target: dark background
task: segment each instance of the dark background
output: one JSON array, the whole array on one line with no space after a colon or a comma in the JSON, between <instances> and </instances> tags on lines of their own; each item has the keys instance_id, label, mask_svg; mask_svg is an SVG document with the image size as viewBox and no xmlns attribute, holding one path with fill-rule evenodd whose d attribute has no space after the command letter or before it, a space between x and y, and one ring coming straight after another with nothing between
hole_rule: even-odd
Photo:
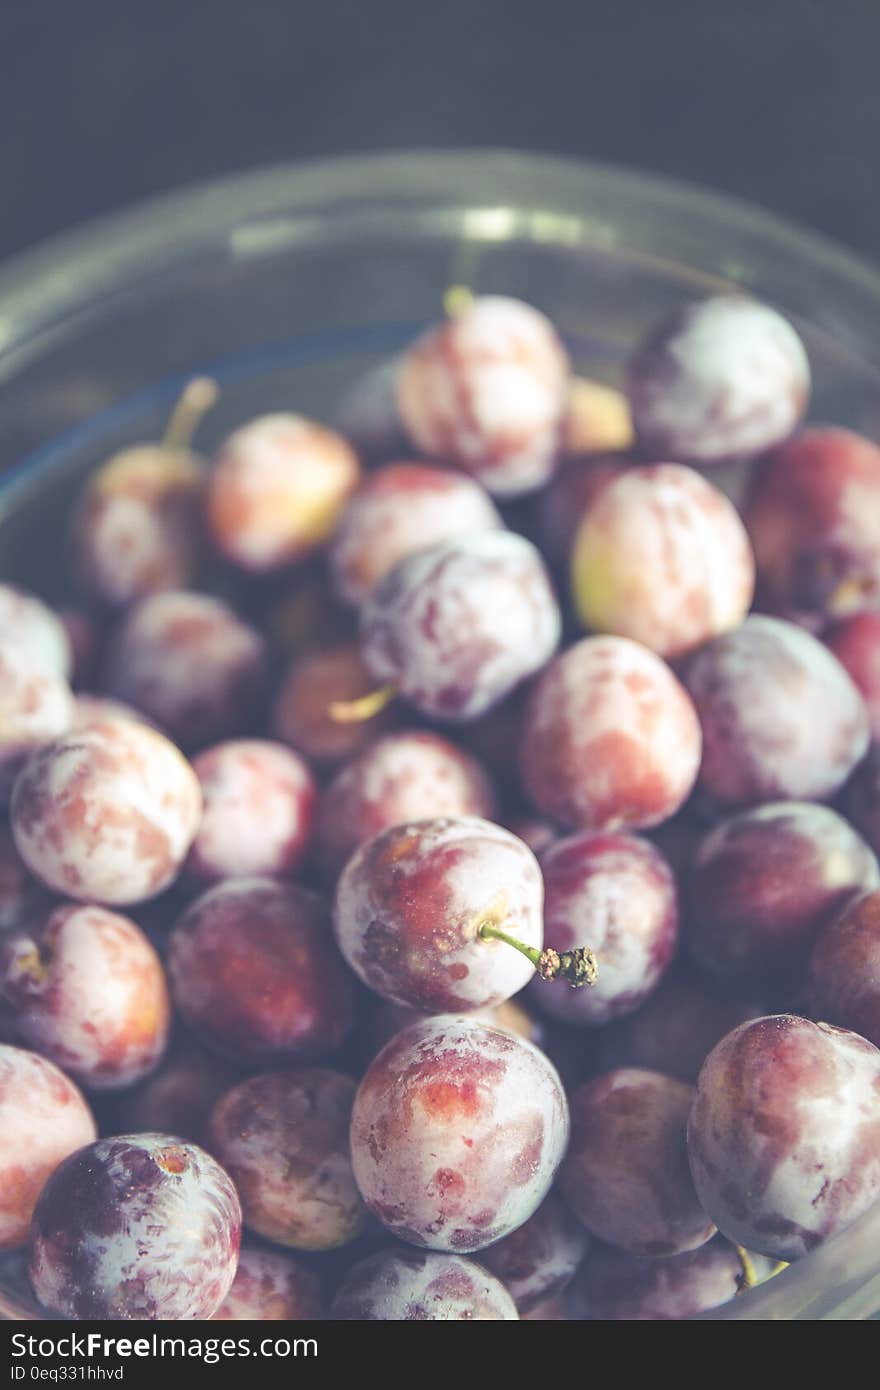
<instances>
[{"instance_id":1,"label":"dark background","mask_svg":"<svg viewBox=\"0 0 880 1390\"><path fill-rule=\"evenodd\" d=\"M0 257L110 209L199 179L263 163L380 147L493 144L592 157L699 181L761 203L880 258L880 0L469 0L119 0L0 0Z\"/></svg>"}]
</instances>

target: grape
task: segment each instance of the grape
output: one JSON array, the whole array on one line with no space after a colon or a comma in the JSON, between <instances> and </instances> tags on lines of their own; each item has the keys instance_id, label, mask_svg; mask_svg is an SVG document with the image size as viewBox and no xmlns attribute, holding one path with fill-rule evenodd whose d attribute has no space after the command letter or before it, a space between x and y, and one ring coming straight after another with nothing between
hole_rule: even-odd
<instances>
[{"instance_id":1,"label":"grape","mask_svg":"<svg viewBox=\"0 0 880 1390\"><path fill-rule=\"evenodd\" d=\"M856 898L820 934L811 957L809 971L811 1011L817 1017L853 1030L880 1048L880 892L872 891Z\"/></svg>"},{"instance_id":2,"label":"grape","mask_svg":"<svg viewBox=\"0 0 880 1390\"><path fill-rule=\"evenodd\" d=\"M120 1098L119 1111L122 1129L132 1133L146 1132L169 1133L204 1146L210 1112L218 1098L235 1083L238 1075L231 1066L203 1049L187 1037L180 1048L164 1058L158 1069L139 1085L128 1091Z\"/></svg>"},{"instance_id":3,"label":"grape","mask_svg":"<svg viewBox=\"0 0 880 1390\"><path fill-rule=\"evenodd\" d=\"M791 325L772 308L743 297L718 295L683 306L661 322L648 335L629 362L628 391L638 446L653 458L708 465L759 453L787 437L802 418L809 394L809 365L802 343Z\"/></svg>"},{"instance_id":4,"label":"grape","mask_svg":"<svg viewBox=\"0 0 880 1390\"><path fill-rule=\"evenodd\" d=\"M699 724L690 697L662 660L640 645L618 636L582 639L552 662L531 692L523 726L520 757L525 787L542 814L572 829L603 830L650 827L670 818L689 796L699 769L701 744Z\"/></svg>"},{"instance_id":5,"label":"grape","mask_svg":"<svg viewBox=\"0 0 880 1390\"><path fill-rule=\"evenodd\" d=\"M880 852L880 745L872 743L865 758L858 766L846 786L841 799L842 807L847 817L861 833L876 854Z\"/></svg>"},{"instance_id":6,"label":"grape","mask_svg":"<svg viewBox=\"0 0 880 1390\"><path fill-rule=\"evenodd\" d=\"M219 449L209 482L208 524L216 545L226 558L247 572L262 573L284 568L308 555L327 540L359 479L358 459L341 435L301 416L279 413L262 416L236 430Z\"/></svg>"},{"instance_id":7,"label":"grape","mask_svg":"<svg viewBox=\"0 0 880 1390\"><path fill-rule=\"evenodd\" d=\"M143 1134L102 1139L79 1150L57 1168L43 1190L36 1207L31 1230L30 1278L37 1298L52 1314L79 1319L187 1320L212 1318L230 1289L237 1266L241 1226L239 1201L228 1175L205 1151L166 1135Z\"/></svg>"},{"instance_id":8,"label":"grape","mask_svg":"<svg viewBox=\"0 0 880 1390\"><path fill-rule=\"evenodd\" d=\"M414 1024L428 1021L434 1016L375 996L370 998L364 1037L367 1061L373 1058L384 1045L404 1029ZM544 1025L513 1000L507 1000L495 1007L462 1011L466 1018L486 1023L513 1033L538 1046L542 1046L545 1030Z\"/></svg>"},{"instance_id":9,"label":"grape","mask_svg":"<svg viewBox=\"0 0 880 1390\"><path fill-rule=\"evenodd\" d=\"M0 825L0 934L19 928L27 927L35 918L46 914L52 901L51 895L28 871L16 848L11 831Z\"/></svg>"},{"instance_id":10,"label":"grape","mask_svg":"<svg viewBox=\"0 0 880 1390\"><path fill-rule=\"evenodd\" d=\"M47 1059L20 1048L0 1045L0 1250L22 1245L26 1240L34 1206L45 1183L60 1161L97 1137L97 1130L87 1103L74 1083Z\"/></svg>"},{"instance_id":11,"label":"grape","mask_svg":"<svg viewBox=\"0 0 880 1390\"><path fill-rule=\"evenodd\" d=\"M865 612L853 615L840 621L824 632L823 640L850 676L865 701L872 739L880 739L880 613Z\"/></svg>"},{"instance_id":12,"label":"grape","mask_svg":"<svg viewBox=\"0 0 880 1390\"><path fill-rule=\"evenodd\" d=\"M580 1085L571 1096L571 1143L560 1173L560 1189L574 1212L590 1233L637 1256L667 1256L702 1246L714 1233L714 1225L698 1199L688 1166L685 1132L694 1092L691 1086L660 1073L634 1068L618 1068Z\"/></svg>"},{"instance_id":13,"label":"grape","mask_svg":"<svg viewBox=\"0 0 880 1390\"><path fill-rule=\"evenodd\" d=\"M369 1257L349 1271L336 1294L331 1310L334 1320L516 1320L519 1316L511 1296L499 1281L478 1264L455 1255L392 1249Z\"/></svg>"},{"instance_id":14,"label":"grape","mask_svg":"<svg viewBox=\"0 0 880 1390\"><path fill-rule=\"evenodd\" d=\"M35 595L12 585L0 583L0 644L4 649L11 644L23 654L29 665L37 665L65 681L71 678L73 667L73 648L62 618Z\"/></svg>"},{"instance_id":15,"label":"grape","mask_svg":"<svg viewBox=\"0 0 880 1390\"><path fill-rule=\"evenodd\" d=\"M695 1187L707 1211L727 1238L767 1256L792 1261L850 1224L880 1197L880 1126L877 1121L877 1099L880 1094L880 1050L852 1032L784 1013L743 1023L713 1048L701 1071L688 1126L688 1149Z\"/></svg>"},{"instance_id":16,"label":"grape","mask_svg":"<svg viewBox=\"0 0 880 1390\"><path fill-rule=\"evenodd\" d=\"M588 1320L674 1320L687 1319L727 1302L738 1293L743 1271L740 1259L734 1247L718 1236L697 1249L661 1259L639 1257L608 1247L596 1246L588 1257L578 1282L586 1301Z\"/></svg>"},{"instance_id":17,"label":"grape","mask_svg":"<svg viewBox=\"0 0 880 1390\"><path fill-rule=\"evenodd\" d=\"M351 1128L351 1150L355 1180L368 1207L393 1234L413 1245L466 1253L487 1247L524 1223L545 1198L568 1141L568 1112L564 1092L553 1066L539 1050L507 1032L478 1022L446 1015L412 1026L393 1038L368 1068L356 1095Z\"/></svg>"},{"instance_id":18,"label":"grape","mask_svg":"<svg viewBox=\"0 0 880 1390\"><path fill-rule=\"evenodd\" d=\"M539 311L520 301L498 296L479 296L443 324L426 332L402 357L397 382L397 406L406 432L419 450L462 467L498 497L514 497L541 487L554 471L567 403L569 368L567 355L552 325Z\"/></svg>"},{"instance_id":19,"label":"grape","mask_svg":"<svg viewBox=\"0 0 880 1390\"><path fill-rule=\"evenodd\" d=\"M248 731L260 707L266 682L266 655L264 639L251 626L241 621L226 604L206 594L172 590L145 599L133 606L111 638L103 668L106 692L144 712L183 747L202 747L216 739Z\"/></svg>"},{"instance_id":20,"label":"grape","mask_svg":"<svg viewBox=\"0 0 880 1390\"><path fill-rule=\"evenodd\" d=\"M213 1316L213 1320L284 1321L304 1321L324 1319L324 1302L316 1275L293 1257L273 1251L246 1246L241 1249L237 1271L228 1295Z\"/></svg>"},{"instance_id":21,"label":"grape","mask_svg":"<svg viewBox=\"0 0 880 1390\"><path fill-rule=\"evenodd\" d=\"M358 701L375 690L375 681L366 668L358 646L354 643L338 643L307 652L294 660L282 683L274 708L273 726L276 737L297 749L311 760L322 765L333 766L357 754L393 723L393 711L388 706L365 720L342 722L331 717L331 706L336 702Z\"/></svg>"},{"instance_id":22,"label":"grape","mask_svg":"<svg viewBox=\"0 0 880 1390\"><path fill-rule=\"evenodd\" d=\"M494 814L494 796L488 778L474 758L445 739L427 731L403 731L376 740L354 760L341 767L322 795L316 826L316 856L328 879L335 880L357 847L381 831L402 822L440 816L477 816L490 819Z\"/></svg>"},{"instance_id":23,"label":"grape","mask_svg":"<svg viewBox=\"0 0 880 1390\"><path fill-rule=\"evenodd\" d=\"M585 833L558 840L541 857L545 888L544 928L546 945L562 952L588 943L600 962L599 976L593 988L570 990L536 979L531 988L532 999L542 1013L569 1023L599 1025L636 1010L658 983L674 954L678 936L678 908L674 876L660 853L647 842L626 834L596 835Z\"/></svg>"},{"instance_id":24,"label":"grape","mask_svg":"<svg viewBox=\"0 0 880 1390\"><path fill-rule=\"evenodd\" d=\"M737 626L748 611L754 593L754 563L748 538L736 510L724 494L691 469L672 463L630 469L606 486L588 510L574 539L571 561L572 589L577 612L585 627L629 637L665 657L677 657L717 635Z\"/></svg>"},{"instance_id":25,"label":"grape","mask_svg":"<svg viewBox=\"0 0 880 1390\"><path fill-rule=\"evenodd\" d=\"M320 897L292 884L261 878L228 879L208 890L189 906L172 932L167 965L174 1001L185 1022L208 1046L233 1060L252 1063L325 1057L341 1044L354 1022L354 984L332 943L328 908Z\"/></svg>"},{"instance_id":26,"label":"grape","mask_svg":"<svg viewBox=\"0 0 880 1390\"><path fill-rule=\"evenodd\" d=\"M809 428L759 462L747 493L744 515L756 557L760 590L767 603L824 619L843 616L876 606L880 600L880 448L874 443L844 428Z\"/></svg>"},{"instance_id":27,"label":"grape","mask_svg":"<svg viewBox=\"0 0 880 1390\"><path fill-rule=\"evenodd\" d=\"M699 715L703 733L703 755L699 787L716 805L736 807L783 799L818 800L834 796L868 748L868 723L863 701L843 667L817 639L791 623L764 616L751 616L735 631L714 639L691 658L683 676Z\"/></svg>"},{"instance_id":28,"label":"grape","mask_svg":"<svg viewBox=\"0 0 880 1390\"><path fill-rule=\"evenodd\" d=\"M364 659L376 682L392 684L400 694L424 714L447 721L467 721L485 713L550 659L561 635L559 609L539 553L525 538L497 530L421 550L401 561L372 591L362 609L361 641Z\"/></svg>"},{"instance_id":29,"label":"grape","mask_svg":"<svg viewBox=\"0 0 880 1390\"><path fill-rule=\"evenodd\" d=\"M250 739L224 742L200 753L192 764L202 786L204 813L186 865L191 878L206 883L249 875L289 875L295 872L305 856L311 834L317 791L311 772L302 758L282 745L265 740Z\"/></svg>"},{"instance_id":30,"label":"grape","mask_svg":"<svg viewBox=\"0 0 880 1390\"><path fill-rule=\"evenodd\" d=\"M28 868L48 886L75 899L121 905L143 901L160 893L177 875L197 830L202 808L200 785L190 765L165 737L142 724L117 718L101 721L54 741L32 756L16 783L12 805L12 825L17 848Z\"/></svg>"},{"instance_id":31,"label":"grape","mask_svg":"<svg viewBox=\"0 0 880 1390\"><path fill-rule=\"evenodd\" d=\"M828 807L798 802L781 802L743 812L727 820L703 838L690 873L688 947L701 968L722 985L756 989L768 980L796 979L820 930L854 897L880 883L880 872L873 852L842 818Z\"/></svg>"},{"instance_id":32,"label":"grape","mask_svg":"<svg viewBox=\"0 0 880 1390\"><path fill-rule=\"evenodd\" d=\"M489 497L475 481L452 471L416 463L393 463L366 477L343 513L328 551L333 588L341 599L352 606L360 605L379 581L404 557L428 546L501 527L501 520Z\"/></svg>"},{"instance_id":33,"label":"grape","mask_svg":"<svg viewBox=\"0 0 880 1390\"><path fill-rule=\"evenodd\" d=\"M513 1298L521 1315L531 1311L543 1300L557 1297L571 1282L588 1249L589 1238L585 1230L573 1221L565 1205L555 1192L551 1192L529 1220L481 1254L482 1263L501 1281Z\"/></svg>"},{"instance_id":34,"label":"grape","mask_svg":"<svg viewBox=\"0 0 880 1390\"><path fill-rule=\"evenodd\" d=\"M327 1069L302 1069L286 1073L269 1073L247 1078L218 1099L211 1114L209 1147L233 1179L240 1197L245 1227L273 1241L300 1250L327 1250L350 1242L361 1233L367 1215L352 1177L348 1135L355 1085L348 1077Z\"/></svg>"},{"instance_id":35,"label":"grape","mask_svg":"<svg viewBox=\"0 0 880 1390\"><path fill-rule=\"evenodd\" d=\"M541 950L543 889L538 863L526 846L501 827L475 817L433 819L399 824L370 839L351 857L338 882L334 912L335 933L342 953L354 971L372 989L384 997L426 1012L453 1012L496 1005L516 992L532 977L533 963L502 941L483 939L479 930L485 923L499 928L530 946Z\"/></svg>"},{"instance_id":36,"label":"grape","mask_svg":"<svg viewBox=\"0 0 880 1390\"><path fill-rule=\"evenodd\" d=\"M162 964L146 936L131 920L100 906L71 905L59 907L29 935L13 934L0 947L0 995L14 1011L17 1033L23 1042L50 1058L84 1085L95 1090L124 1088L155 1068L166 1046L170 1021L170 1005Z\"/></svg>"}]
</instances>

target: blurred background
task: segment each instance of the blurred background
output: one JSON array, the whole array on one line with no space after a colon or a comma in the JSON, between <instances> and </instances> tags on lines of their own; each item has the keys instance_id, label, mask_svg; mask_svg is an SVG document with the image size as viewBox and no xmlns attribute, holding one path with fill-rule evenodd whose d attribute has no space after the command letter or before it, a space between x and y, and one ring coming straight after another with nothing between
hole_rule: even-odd
<instances>
[{"instance_id":1,"label":"blurred background","mask_svg":"<svg viewBox=\"0 0 880 1390\"><path fill-rule=\"evenodd\" d=\"M581 156L667 174L728 191L800 221L874 257L880 256L880 180L878 176L880 0L449 0L91 0L0 0L0 258L107 211L190 182L261 164L376 148L493 145Z\"/></svg>"}]
</instances>

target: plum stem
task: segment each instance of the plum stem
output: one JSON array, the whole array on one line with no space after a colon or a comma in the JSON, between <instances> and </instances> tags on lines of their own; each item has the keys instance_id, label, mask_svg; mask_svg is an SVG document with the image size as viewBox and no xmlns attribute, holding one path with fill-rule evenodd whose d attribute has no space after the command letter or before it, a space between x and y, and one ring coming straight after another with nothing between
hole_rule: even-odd
<instances>
[{"instance_id":1,"label":"plum stem","mask_svg":"<svg viewBox=\"0 0 880 1390\"><path fill-rule=\"evenodd\" d=\"M478 928L478 935L485 939L496 939L516 949L531 962L540 978L547 981L563 979L573 988L595 983L598 973L595 956L589 948L583 947L560 953L551 948L538 949L520 941L490 921L483 921Z\"/></svg>"},{"instance_id":2,"label":"plum stem","mask_svg":"<svg viewBox=\"0 0 880 1390\"><path fill-rule=\"evenodd\" d=\"M471 290L462 284L454 284L447 289L443 297L443 305L444 311L448 318L454 319L469 309L474 304L474 296Z\"/></svg>"},{"instance_id":3,"label":"plum stem","mask_svg":"<svg viewBox=\"0 0 880 1390\"><path fill-rule=\"evenodd\" d=\"M742 1274L739 1285L738 1292L742 1292L750 1288L755 1287L758 1281L754 1265L750 1255L742 1245L734 1245L742 1268Z\"/></svg>"},{"instance_id":4,"label":"plum stem","mask_svg":"<svg viewBox=\"0 0 880 1390\"><path fill-rule=\"evenodd\" d=\"M188 383L174 407L161 442L161 448L168 452L183 452L189 448L196 428L204 415L215 403L219 395L219 388L211 378L197 377Z\"/></svg>"},{"instance_id":5,"label":"plum stem","mask_svg":"<svg viewBox=\"0 0 880 1390\"><path fill-rule=\"evenodd\" d=\"M339 723L352 723L365 722L382 711L397 695L397 687L393 684L387 684L361 697L348 701L335 701L329 705L330 718Z\"/></svg>"}]
</instances>

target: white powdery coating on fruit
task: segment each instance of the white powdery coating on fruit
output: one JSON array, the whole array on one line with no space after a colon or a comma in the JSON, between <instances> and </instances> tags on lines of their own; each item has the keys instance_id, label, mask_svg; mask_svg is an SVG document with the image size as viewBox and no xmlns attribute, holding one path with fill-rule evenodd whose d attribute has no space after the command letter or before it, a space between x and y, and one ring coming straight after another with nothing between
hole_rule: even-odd
<instances>
[{"instance_id":1,"label":"white powdery coating on fruit","mask_svg":"<svg viewBox=\"0 0 880 1390\"><path fill-rule=\"evenodd\" d=\"M48 1060L23 1049L0 1045L0 1248L7 1249L26 1241L32 1209L46 1181L59 1162L97 1137L95 1122L85 1100L73 1082Z\"/></svg>"},{"instance_id":2,"label":"white powdery coating on fruit","mask_svg":"<svg viewBox=\"0 0 880 1390\"><path fill-rule=\"evenodd\" d=\"M101 1139L92 1148L93 1160L105 1170L120 1206L121 1230L100 1235L83 1228L76 1232L77 1213L70 1213L79 1256L73 1272L64 1261L54 1262L51 1243L44 1240L37 1223L33 1235L30 1275L36 1296L45 1307L69 1317L78 1317L75 1277L83 1265L93 1267L92 1281L112 1316L118 1300L127 1317L131 1288L140 1288L143 1310L138 1313L146 1318L184 1320L210 1318L221 1304L233 1282L237 1260L222 1257L226 1246L236 1255L240 1228L240 1205L229 1176L204 1150L170 1136L142 1134ZM138 1148L148 1154L163 1145L187 1156L185 1172L163 1174L160 1190L147 1186L139 1195L125 1151ZM163 1303L174 1311L163 1313Z\"/></svg>"},{"instance_id":3,"label":"white powdery coating on fruit","mask_svg":"<svg viewBox=\"0 0 880 1390\"><path fill-rule=\"evenodd\" d=\"M688 693L660 657L629 639L609 636L584 639L562 653L548 668L531 693L524 722L521 758L525 786L539 809L548 817L574 829L650 828L672 816L691 792L700 766L701 736L697 715Z\"/></svg>"},{"instance_id":4,"label":"white powdery coating on fruit","mask_svg":"<svg viewBox=\"0 0 880 1390\"><path fill-rule=\"evenodd\" d=\"M667 658L678 655L737 625L747 613L754 593L755 567L748 536L737 512L725 495L693 470L673 463L631 469L606 486L590 509L576 537L572 560L574 595L584 625L634 639Z\"/></svg>"},{"instance_id":5,"label":"white powdery coating on fruit","mask_svg":"<svg viewBox=\"0 0 880 1390\"><path fill-rule=\"evenodd\" d=\"M467 721L483 714L548 661L558 644L561 628L559 610L539 552L527 540L509 531L490 532L420 551L398 564L368 597L362 610L362 652L376 681L391 683L423 713L452 721Z\"/></svg>"},{"instance_id":6,"label":"white powdery coating on fruit","mask_svg":"<svg viewBox=\"0 0 880 1390\"><path fill-rule=\"evenodd\" d=\"M363 1260L346 1274L334 1300L333 1311L336 1320L519 1320L516 1305L505 1286L478 1264L454 1255L390 1251Z\"/></svg>"},{"instance_id":7,"label":"white powdery coating on fruit","mask_svg":"<svg viewBox=\"0 0 880 1390\"><path fill-rule=\"evenodd\" d=\"M201 753L192 764L202 786L204 802L203 816L190 853L188 868L196 877L210 881L234 876L289 874L299 865L308 844L316 786L307 765L296 753L280 744L261 740L239 740L223 743Z\"/></svg>"},{"instance_id":8,"label":"white powdery coating on fruit","mask_svg":"<svg viewBox=\"0 0 880 1390\"><path fill-rule=\"evenodd\" d=\"M474 480L454 472L417 463L398 463L389 465L369 476L349 503L341 519L329 551L332 582L340 599L354 606L360 605L377 582L405 556L434 544L503 527L502 520L486 492Z\"/></svg>"},{"instance_id":9,"label":"white powdery coating on fruit","mask_svg":"<svg viewBox=\"0 0 880 1390\"><path fill-rule=\"evenodd\" d=\"M727 1302L738 1294L743 1274L742 1264L736 1250L724 1239L717 1237L696 1250L661 1258L637 1257L609 1247L598 1248L589 1257L580 1281L589 1320L676 1320L689 1318ZM755 1257L755 1265L761 1265L760 1259Z\"/></svg>"},{"instance_id":10,"label":"white powdery coating on fruit","mask_svg":"<svg viewBox=\"0 0 880 1390\"><path fill-rule=\"evenodd\" d=\"M709 463L740 455L753 455L786 437L799 421L809 389L809 363L801 340L788 322L768 306L746 299L717 295L676 314L669 328L650 338L632 362L630 394L637 434L649 447L656 446L673 457Z\"/></svg>"},{"instance_id":11,"label":"white powdery coating on fruit","mask_svg":"<svg viewBox=\"0 0 880 1390\"><path fill-rule=\"evenodd\" d=\"M326 1069L300 1069L285 1074L267 1073L243 1081L219 1099L211 1116L211 1149L235 1182L241 1201L245 1226L280 1245L308 1251L328 1250L346 1244L360 1234L367 1216L352 1174L348 1135L355 1084L349 1077Z\"/></svg>"},{"instance_id":12,"label":"white powdery coating on fruit","mask_svg":"<svg viewBox=\"0 0 880 1390\"><path fill-rule=\"evenodd\" d=\"M75 899L119 904L134 903L155 896L174 880L196 833L202 809L201 787L190 765L165 737L142 724L118 719L95 724L52 743L32 757L16 783L12 809L13 834L20 854L33 873L49 886Z\"/></svg>"},{"instance_id":13,"label":"white powdery coating on fruit","mask_svg":"<svg viewBox=\"0 0 880 1390\"><path fill-rule=\"evenodd\" d=\"M8 584L0 584L0 643L4 648L9 641L48 670L67 681L71 677L73 665L73 653L69 637L62 621L52 609L34 595Z\"/></svg>"},{"instance_id":14,"label":"white powdery coating on fruit","mask_svg":"<svg viewBox=\"0 0 880 1390\"><path fill-rule=\"evenodd\" d=\"M794 623L755 614L734 631L716 639L692 657L684 676L702 724L704 748L699 783L712 798L722 804L739 805L780 799L819 800L834 795L866 752L869 740L868 716L859 692L841 664L821 642Z\"/></svg>"},{"instance_id":15,"label":"white powdery coating on fruit","mask_svg":"<svg viewBox=\"0 0 880 1390\"><path fill-rule=\"evenodd\" d=\"M880 1197L880 1050L855 1033L789 1014L749 1021L734 1030L712 1050L701 1072L687 1131L690 1164L698 1194L720 1229L731 1240L774 1258L792 1260L807 1254L817 1243L846 1228Z\"/></svg>"},{"instance_id":16,"label":"white powdery coating on fruit","mask_svg":"<svg viewBox=\"0 0 880 1390\"><path fill-rule=\"evenodd\" d=\"M370 989L395 1002L429 1011L494 1007L524 988L535 971L529 959L503 942L479 938L478 929L485 919L530 947L543 946L543 879L536 859L524 843L498 825L478 818L464 816L400 823L368 841L351 857L338 883L334 907L334 929L339 947L348 964ZM430 933L426 927L426 912L421 905L417 911L418 933L407 909L424 892L424 873L442 875ZM394 895L392 902L373 890L372 867L393 863ZM382 930L382 952L374 942ZM399 917L394 910L398 902L404 907Z\"/></svg>"},{"instance_id":17,"label":"white powdery coating on fruit","mask_svg":"<svg viewBox=\"0 0 880 1390\"><path fill-rule=\"evenodd\" d=\"M147 597L132 607L111 640L105 665L105 684L109 694L142 710L170 732L187 740L195 736L202 741L234 730L247 721L264 682L266 652L264 638L223 602L200 592L170 591Z\"/></svg>"},{"instance_id":18,"label":"white powdery coating on fruit","mask_svg":"<svg viewBox=\"0 0 880 1390\"><path fill-rule=\"evenodd\" d=\"M591 1243L588 1233L578 1222L573 1220L569 1210L555 1192L551 1192L528 1222L481 1254L481 1260L502 1282L513 1298L520 1313L531 1311L542 1299L556 1296L567 1287L584 1258Z\"/></svg>"},{"instance_id":19,"label":"white powdery coating on fruit","mask_svg":"<svg viewBox=\"0 0 880 1390\"><path fill-rule=\"evenodd\" d=\"M530 1217L547 1195L569 1140L569 1111L562 1084L550 1060L532 1044L494 1027L448 1014L404 1029L374 1060L357 1090L351 1125L352 1162L356 1182L367 1204L390 1231L408 1243L432 1249L473 1252L509 1234Z\"/></svg>"},{"instance_id":20,"label":"white powdery coating on fruit","mask_svg":"<svg viewBox=\"0 0 880 1390\"><path fill-rule=\"evenodd\" d=\"M235 431L220 449L211 478L208 513L216 543L232 561L256 572L292 562L328 538L345 500L357 482L359 467L357 458L342 436L302 416L275 412L259 418Z\"/></svg>"},{"instance_id":21,"label":"white powdery coating on fruit","mask_svg":"<svg viewBox=\"0 0 880 1390\"><path fill-rule=\"evenodd\" d=\"M397 402L404 426L419 449L455 463L474 474L495 496L510 497L536 489L549 479L555 465L567 400L569 362L560 340L546 316L520 301L494 295L478 298L453 319L428 332L404 355L399 372Z\"/></svg>"},{"instance_id":22,"label":"white powdery coating on fruit","mask_svg":"<svg viewBox=\"0 0 880 1390\"><path fill-rule=\"evenodd\" d=\"M153 1070L164 1051L169 1031L170 1005L161 960L144 933L129 919L97 906L61 907L49 918L45 932L35 932L35 939L46 949L45 980L28 988L27 972L23 975L24 993L17 998L16 1029L25 1043L43 1053L87 1087L97 1090L127 1087ZM0 979L14 990L19 974L14 956Z\"/></svg>"},{"instance_id":23,"label":"white powdery coating on fruit","mask_svg":"<svg viewBox=\"0 0 880 1390\"><path fill-rule=\"evenodd\" d=\"M251 1320L270 1321L305 1320L321 1318L323 1309L319 1283L315 1274L290 1256L264 1249L246 1248L241 1251L237 1272L229 1293L214 1316L214 1320Z\"/></svg>"},{"instance_id":24,"label":"white powdery coating on fruit","mask_svg":"<svg viewBox=\"0 0 880 1390\"><path fill-rule=\"evenodd\" d=\"M30 755L69 728L74 715L74 701L66 680L27 647L19 646L15 638L6 637L0 646L0 804L8 801L16 778Z\"/></svg>"},{"instance_id":25,"label":"white powdery coating on fruit","mask_svg":"<svg viewBox=\"0 0 880 1390\"><path fill-rule=\"evenodd\" d=\"M373 835L399 822L445 816L477 816L489 819L494 815L494 797L489 779L476 761L462 749L427 731L393 733L377 740L355 760L340 769L321 798L316 837L317 854L327 874L339 873L356 848Z\"/></svg>"},{"instance_id":26,"label":"white powdery coating on fruit","mask_svg":"<svg viewBox=\"0 0 880 1390\"><path fill-rule=\"evenodd\" d=\"M574 990L536 979L530 987L532 997L542 1013L573 1024L601 1025L635 1011L658 984L674 953L678 935L678 916L675 877L660 853L652 845L633 836L583 835L556 841L540 859L545 881L545 944L561 951L588 945L601 963L596 984Z\"/></svg>"}]
</instances>

